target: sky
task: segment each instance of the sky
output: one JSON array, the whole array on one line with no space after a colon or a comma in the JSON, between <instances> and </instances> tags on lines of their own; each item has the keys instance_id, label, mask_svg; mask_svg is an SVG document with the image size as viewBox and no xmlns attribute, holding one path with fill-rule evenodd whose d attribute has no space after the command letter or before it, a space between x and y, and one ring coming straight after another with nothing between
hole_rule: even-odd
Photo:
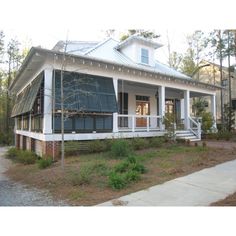
<instances>
[{"instance_id":1,"label":"sky","mask_svg":"<svg viewBox=\"0 0 236 236\"><path fill-rule=\"evenodd\" d=\"M120 0L104 0L96 1L88 0L84 1L76 0L60 0L56 1L48 0L17 0L5 0L1 3L0 26L0 30L3 30L6 36L6 41L10 38L16 38L21 42L23 47L31 45L34 46L40 46L50 49L60 40L91 40L100 41L104 39L104 31L107 29L115 29L121 32L131 28L148 29L152 30L161 35L160 40L164 46L158 50L157 59L163 62L167 61L168 54L167 47L167 30L168 32L172 50L183 52L186 48L186 36L194 31L198 29L205 30L211 30L215 28L235 28L235 13L232 7L227 9L228 13L226 18L222 12L221 6L217 6L214 1L205 1L201 0L195 1L180 0L176 1L167 0L163 1L155 0L138 1ZM221 16L219 20L218 14Z\"/></svg>"}]
</instances>

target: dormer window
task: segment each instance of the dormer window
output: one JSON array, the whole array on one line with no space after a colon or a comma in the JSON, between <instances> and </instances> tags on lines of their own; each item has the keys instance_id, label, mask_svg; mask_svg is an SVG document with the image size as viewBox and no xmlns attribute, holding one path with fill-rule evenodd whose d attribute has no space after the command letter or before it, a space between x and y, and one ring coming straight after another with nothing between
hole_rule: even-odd
<instances>
[{"instance_id":1,"label":"dormer window","mask_svg":"<svg viewBox=\"0 0 236 236\"><path fill-rule=\"evenodd\" d=\"M149 64L149 51L147 49L141 48L141 63L148 64Z\"/></svg>"}]
</instances>

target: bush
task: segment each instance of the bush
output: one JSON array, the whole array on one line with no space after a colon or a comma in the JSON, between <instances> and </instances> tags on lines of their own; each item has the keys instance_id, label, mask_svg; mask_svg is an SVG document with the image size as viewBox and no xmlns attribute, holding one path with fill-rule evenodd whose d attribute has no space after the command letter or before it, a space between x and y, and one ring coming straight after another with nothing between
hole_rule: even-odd
<instances>
[{"instance_id":1,"label":"bush","mask_svg":"<svg viewBox=\"0 0 236 236\"><path fill-rule=\"evenodd\" d=\"M185 144L186 142L186 140L185 139L177 138L176 141L178 144Z\"/></svg>"},{"instance_id":2,"label":"bush","mask_svg":"<svg viewBox=\"0 0 236 236\"><path fill-rule=\"evenodd\" d=\"M228 141L233 137L233 133L228 131L221 131L217 133L217 140L224 140Z\"/></svg>"},{"instance_id":3,"label":"bush","mask_svg":"<svg viewBox=\"0 0 236 236\"><path fill-rule=\"evenodd\" d=\"M90 141L88 145L88 148L89 152L95 153L102 152L106 151L107 150L107 146L105 141L101 140L93 140L95 141Z\"/></svg>"},{"instance_id":4,"label":"bush","mask_svg":"<svg viewBox=\"0 0 236 236\"><path fill-rule=\"evenodd\" d=\"M91 166L85 165L87 166L81 166L80 170L77 172L74 171L70 173L69 178L70 183L74 186L81 185L86 185L90 183L92 178L92 170Z\"/></svg>"},{"instance_id":5,"label":"bush","mask_svg":"<svg viewBox=\"0 0 236 236\"><path fill-rule=\"evenodd\" d=\"M139 172L133 170L129 170L131 171L126 172L125 177L126 182L128 183L134 181L136 181L140 179L140 175Z\"/></svg>"},{"instance_id":6,"label":"bush","mask_svg":"<svg viewBox=\"0 0 236 236\"><path fill-rule=\"evenodd\" d=\"M123 157L127 157L130 153L131 152L128 142L124 140L120 139L117 140L112 144L111 149L111 153L114 157L118 158Z\"/></svg>"},{"instance_id":7,"label":"bush","mask_svg":"<svg viewBox=\"0 0 236 236\"><path fill-rule=\"evenodd\" d=\"M124 161L120 163L115 166L114 167L114 171L116 172L123 173L130 169L130 162L126 161Z\"/></svg>"},{"instance_id":8,"label":"bush","mask_svg":"<svg viewBox=\"0 0 236 236\"><path fill-rule=\"evenodd\" d=\"M20 151L17 149L13 147L11 148L9 148L6 155L7 158L14 160L16 159L18 154Z\"/></svg>"},{"instance_id":9,"label":"bush","mask_svg":"<svg viewBox=\"0 0 236 236\"><path fill-rule=\"evenodd\" d=\"M141 150L149 147L148 141L146 139L142 138L133 138L131 142L132 148L135 150Z\"/></svg>"},{"instance_id":10,"label":"bush","mask_svg":"<svg viewBox=\"0 0 236 236\"><path fill-rule=\"evenodd\" d=\"M149 143L150 147L155 147L153 148L160 147L165 143L165 139L162 137L155 137L150 139L150 145Z\"/></svg>"},{"instance_id":11,"label":"bush","mask_svg":"<svg viewBox=\"0 0 236 236\"><path fill-rule=\"evenodd\" d=\"M52 165L53 161L51 157L49 157L43 156L43 158L39 160L38 161L38 165L39 169L44 169Z\"/></svg>"},{"instance_id":12,"label":"bush","mask_svg":"<svg viewBox=\"0 0 236 236\"><path fill-rule=\"evenodd\" d=\"M109 186L113 188L114 189L118 189L118 190L123 188L126 187L127 184L126 177L124 174L119 174L115 172L111 172L109 175L109 183L108 181Z\"/></svg>"},{"instance_id":13,"label":"bush","mask_svg":"<svg viewBox=\"0 0 236 236\"><path fill-rule=\"evenodd\" d=\"M17 155L16 161L20 162L21 163L26 165L33 164L36 162L37 158L38 158L36 154L30 151L28 151L20 150Z\"/></svg>"},{"instance_id":14,"label":"bush","mask_svg":"<svg viewBox=\"0 0 236 236\"><path fill-rule=\"evenodd\" d=\"M109 168L106 163L100 162L98 162L96 163L91 166L91 170L97 174L103 176L104 176L108 175L109 169Z\"/></svg>"},{"instance_id":15,"label":"bush","mask_svg":"<svg viewBox=\"0 0 236 236\"><path fill-rule=\"evenodd\" d=\"M139 173L143 174L147 172L147 170L144 165L143 165L139 163L135 163L132 168L132 171L135 171Z\"/></svg>"},{"instance_id":16,"label":"bush","mask_svg":"<svg viewBox=\"0 0 236 236\"><path fill-rule=\"evenodd\" d=\"M129 157L125 160L121 162L115 166L114 167L112 172L110 172L109 177L109 186L110 186L114 189L121 189L125 187L126 187L126 185L133 181L136 181L140 179L140 174L142 174L146 172L146 169L142 164L138 163L135 157L131 156L132 157Z\"/></svg>"},{"instance_id":17,"label":"bush","mask_svg":"<svg viewBox=\"0 0 236 236\"><path fill-rule=\"evenodd\" d=\"M38 157L36 154L30 151L26 150L19 150L15 148L10 148L7 153L7 158L11 159L12 160L26 165L29 164L34 164L36 161Z\"/></svg>"},{"instance_id":18,"label":"bush","mask_svg":"<svg viewBox=\"0 0 236 236\"><path fill-rule=\"evenodd\" d=\"M213 122L213 118L211 113L209 112L204 112L201 114L202 118L202 124L201 126L204 133L206 133L212 128Z\"/></svg>"}]
</instances>

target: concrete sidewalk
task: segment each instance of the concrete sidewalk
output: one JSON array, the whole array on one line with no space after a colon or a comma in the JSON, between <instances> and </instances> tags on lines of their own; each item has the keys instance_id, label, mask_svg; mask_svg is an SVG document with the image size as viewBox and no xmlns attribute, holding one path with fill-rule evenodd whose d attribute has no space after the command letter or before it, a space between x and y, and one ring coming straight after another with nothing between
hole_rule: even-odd
<instances>
[{"instance_id":1,"label":"concrete sidewalk","mask_svg":"<svg viewBox=\"0 0 236 236\"><path fill-rule=\"evenodd\" d=\"M99 206L117 206L115 205L124 206L207 206L216 201L223 199L232 193L236 192L236 159L219 165L196 172L192 174L169 181L163 184L154 186L150 188L127 195L120 198L109 201L98 205Z\"/></svg>"}]
</instances>

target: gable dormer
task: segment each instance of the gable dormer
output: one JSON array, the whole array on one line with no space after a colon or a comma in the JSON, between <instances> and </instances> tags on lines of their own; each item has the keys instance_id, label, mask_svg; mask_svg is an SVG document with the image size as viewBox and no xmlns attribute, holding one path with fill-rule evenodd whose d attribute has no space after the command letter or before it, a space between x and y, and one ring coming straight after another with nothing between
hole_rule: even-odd
<instances>
[{"instance_id":1,"label":"gable dormer","mask_svg":"<svg viewBox=\"0 0 236 236\"><path fill-rule=\"evenodd\" d=\"M133 61L134 62L138 64L140 64L154 67L155 65L155 49L156 49L162 46L162 45L158 43L153 41L153 40L142 37L140 36L134 35L121 42L116 48L118 50Z\"/></svg>"}]
</instances>

